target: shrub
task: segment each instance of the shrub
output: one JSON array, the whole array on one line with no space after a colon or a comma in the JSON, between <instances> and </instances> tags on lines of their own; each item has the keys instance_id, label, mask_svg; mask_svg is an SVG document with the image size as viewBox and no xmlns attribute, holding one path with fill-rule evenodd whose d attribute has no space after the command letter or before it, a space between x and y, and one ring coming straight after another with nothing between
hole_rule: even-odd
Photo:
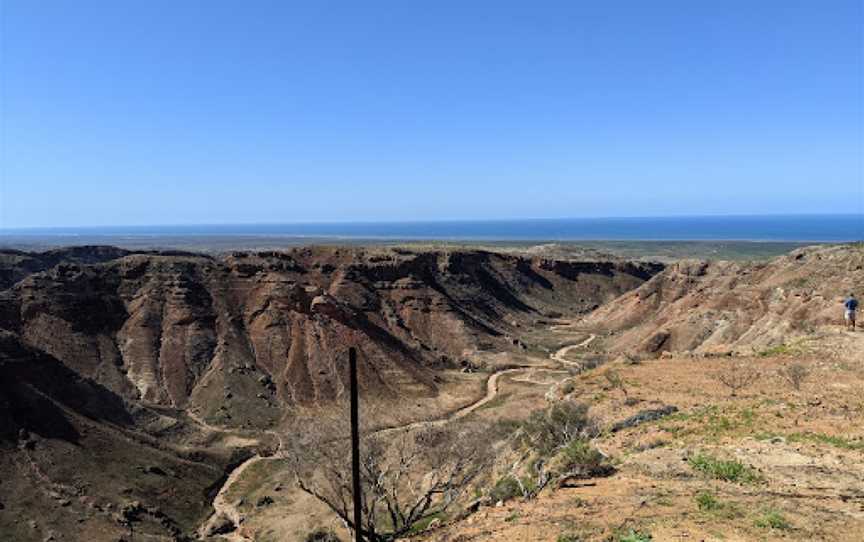
<instances>
[{"instance_id":1,"label":"shrub","mask_svg":"<svg viewBox=\"0 0 864 542\"><path fill-rule=\"evenodd\" d=\"M719 509L721 506L720 502L714 497L714 495L708 492L701 492L695 496L696 502L699 510L704 511L713 511Z\"/></svg>"},{"instance_id":2,"label":"shrub","mask_svg":"<svg viewBox=\"0 0 864 542\"><path fill-rule=\"evenodd\" d=\"M695 498L698 509L702 512L716 515L725 519L733 519L742 517L744 515L739 506L731 502L722 502L716 498L713 494L707 491L704 491L697 494Z\"/></svg>"},{"instance_id":3,"label":"shrub","mask_svg":"<svg viewBox=\"0 0 864 542\"><path fill-rule=\"evenodd\" d=\"M752 483L760 480L762 478L754 470L740 462L733 460L720 460L704 454L698 454L688 459L688 461L692 468L712 478L731 482L742 483Z\"/></svg>"},{"instance_id":4,"label":"shrub","mask_svg":"<svg viewBox=\"0 0 864 542\"><path fill-rule=\"evenodd\" d=\"M546 409L534 412L521 425L516 433L517 443L528 450L532 459L520 478L515 472L498 481L490 496L497 501L520 494L526 498L533 498L556 477L588 477L609 475L615 470L604 461L604 456L590 445L590 439L599 433L595 423L587 416L588 406L568 401L561 401Z\"/></svg>"},{"instance_id":5,"label":"shrub","mask_svg":"<svg viewBox=\"0 0 864 542\"><path fill-rule=\"evenodd\" d=\"M305 542L341 542L337 535L330 530L321 528L319 528L309 533L305 538Z\"/></svg>"},{"instance_id":6,"label":"shrub","mask_svg":"<svg viewBox=\"0 0 864 542\"><path fill-rule=\"evenodd\" d=\"M618 537L618 542L651 542L653 539L650 533L646 532L633 530L631 529L628 533Z\"/></svg>"},{"instance_id":7,"label":"shrub","mask_svg":"<svg viewBox=\"0 0 864 542\"><path fill-rule=\"evenodd\" d=\"M758 352L759 357L767 357L789 355L793 353L794 351L791 345L781 344Z\"/></svg>"},{"instance_id":8,"label":"shrub","mask_svg":"<svg viewBox=\"0 0 864 542\"><path fill-rule=\"evenodd\" d=\"M412 536L420 533L431 527L436 522L439 524L446 516L440 512L435 512L428 515L414 524L409 532Z\"/></svg>"},{"instance_id":9,"label":"shrub","mask_svg":"<svg viewBox=\"0 0 864 542\"><path fill-rule=\"evenodd\" d=\"M323 423L320 417L304 417L293 419L290 433L296 436L287 443L286 458L298 489L314 498L336 515L348 529L364 531L367 540L395 540L410 533L433 513L444 514L492 464L494 451L490 445L487 427L467 421L441 428L431 427L415 432L401 432L397 435L369 434L362 441L360 462L361 495L353 497L364 504L363 525L354 525L352 514L351 483L350 456L345 446L333 446L348 431L344 419L334 416Z\"/></svg>"},{"instance_id":10,"label":"shrub","mask_svg":"<svg viewBox=\"0 0 864 542\"><path fill-rule=\"evenodd\" d=\"M512 476L506 476L499 479L490 491L489 495L493 502L505 501L521 495L522 491L518 480L517 480Z\"/></svg>"},{"instance_id":11,"label":"shrub","mask_svg":"<svg viewBox=\"0 0 864 542\"><path fill-rule=\"evenodd\" d=\"M761 528L784 530L790 529L791 525L787 519L782 514L775 510L767 510L760 517L755 520L754 525Z\"/></svg>"},{"instance_id":12,"label":"shrub","mask_svg":"<svg viewBox=\"0 0 864 542\"><path fill-rule=\"evenodd\" d=\"M597 434L597 428L587 415L588 406L571 402L559 402L547 409L532 413L522 425L521 438L522 444L534 448L543 456L548 456L565 446L575 439L589 437Z\"/></svg>"},{"instance_id":13,"label":"shrub","mask_svg":"<svg viewBox=\"0 0 864 542\"><path fill-rule=\"evenodd\" d=\"M578 535L572 534L562 534L557 537L556 542L582 542L582 539Z\"/></svg>"},{"instance_id":14,"label":"shrub","mask_svg":"<svg viewBox=\"0 0 864 542\"><path fill-rule=\"evenodd\" d=\"M565 474L569 476L590 477L606 475L610 474L612 467L605 462L604 456L585 439L577 439L572 441L563 448L559 456L560 465Z\"/></svg>"},{"instance_id":15,"label":"shrub","mask_svg":"<svg viewBox=\"0 0 864 542\"><path fill-rule=\"evenodd\" d=\"M809 370L802 364L798 363L794 363L785 366L778 371L779 376L793 387L796 391L800 391L803 382L809 374Z\"/></svg>"},{"instance_id":16,"label":"shrub","mask_svg":"<svg viewBox=\"0 0 864 542\"><path fill-rule=\"evenodd\" d=\"M605 363L606 359L603 357L592 356L592 357L581 358L580 363L581 371L588 371L596 368Z\"/></svg>"},{"instance_id":17,"label":"shrub","mask_svg":"<svg viewBox=\"0 0 864 542\"><path fill-rule=\"evenodd\" d=\"M607 370L603 372L603 376L606 380L609 385L612 389L620 389L625 397L627 396L627 392L625 383L623 379L618 372L611 369L607 369Z\"/></svg>"},{"instance_id":18,"label":"shrub","mask_svg":"<svg viewBox=\"0 0 864 542\"><path fill-rule=\"evenodd\" d=\"M761 376L760 372L753 368L742 363L725 363L724 366L713 375L716 380L728 388L734 397L739 391L750 386L758 380Z\"/></svg>"}]
</instances>

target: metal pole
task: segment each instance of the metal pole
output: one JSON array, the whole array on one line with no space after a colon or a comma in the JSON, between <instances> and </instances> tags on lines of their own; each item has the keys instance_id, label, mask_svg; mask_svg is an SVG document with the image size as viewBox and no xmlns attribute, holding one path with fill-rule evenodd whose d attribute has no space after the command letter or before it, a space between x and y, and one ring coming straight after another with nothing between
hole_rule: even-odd
<instances>
[{"instance_id":1,"label":"metal pole","mask_svg":"<svg viewBox=\"0 0 864 542\"><path fill-rule=\"evenodd\" d=\"M362 503L360 476L359 428L359 394L357 372L357 355L355 347L349 347L349 354L350 384L351 405L350 403L351 427L352 472L355 537L355 542L361 542L362 538L361 533L361 529L362 513L361 508Z\"/></svg>"}]
</instances>

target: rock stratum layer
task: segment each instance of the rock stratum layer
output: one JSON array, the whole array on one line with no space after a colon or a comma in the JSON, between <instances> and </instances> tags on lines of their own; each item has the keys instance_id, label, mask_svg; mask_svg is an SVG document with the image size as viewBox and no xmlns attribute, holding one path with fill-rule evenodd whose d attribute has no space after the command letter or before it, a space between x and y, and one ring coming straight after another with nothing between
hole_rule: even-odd
<instances>
[{"instance_id":1,"label":"rock stratum layer","mask_svg":"<svg viewBox=\"0 0 864 542\"><path fill-rule=\"evenodd\" d=\"M792 345L797 339L807 336L822 325L843 323L843 300L853 291L861 298L864 282L864 248L858 245L801 248L766 262L714 262L685 260L672 264L639 287L588 315L581 324L588 328L612 333L607 345L613 350L656 353L664 351L733 352L748 354L783 345Z\"/></svg>"},{"instance_id":2,"label":"rock stratum layer","mask_svg":"<svg viewBox=\"0 0 864 542\"><path fill-rule=\"evenodd\" d=\"M264 446L273 434L266 431L295 408L317 408L339 398L347 386L346 349L354 345L361 350L360 382L365 397L394 404L406 398L435 398L442 390L439 374L482 351L520 351L519 331L549 317L578 317L642 284L662 268L658 265L600 261L584 262L526 258L479 251L413 251L394 249L303 248L284 252L236 253L219 258L183 253L132 252L108 247L82 247L41 253L0 250L0 530L16 540L118 540L130 524L150 538L184 539L210 514L210 502L232 468Z\"/></svg>"},{"instance_id":3,"label":"rock stratum layer","mask_svg":"<svg viewBox=\"0 0 864 542\"><path fill-rule=\"evenodd\" d=\"M0 327L20 338L26 345L54 357L69 369L128 400L180 408L195 407L213 417L212 405L266 395L261 412L247 412L245 417L267 418L266 405L309 405L341 395L347 381L343 352L350 345L362 350L361 383L379 395L399 395L406 387L435 394L434 369L451 366L475 350L511 348L516 326L552 314L583 314L649 279L660 267L650 264L552 261L470 251L428 252L323 248L261 253L235 253L222 259L180 254L134 254L94 246L88 259L84 249L75 249L74 258L22 277L0 296ZM39 262L50 259L38 254L27 259Z\"/></svg>"}]
</instances>

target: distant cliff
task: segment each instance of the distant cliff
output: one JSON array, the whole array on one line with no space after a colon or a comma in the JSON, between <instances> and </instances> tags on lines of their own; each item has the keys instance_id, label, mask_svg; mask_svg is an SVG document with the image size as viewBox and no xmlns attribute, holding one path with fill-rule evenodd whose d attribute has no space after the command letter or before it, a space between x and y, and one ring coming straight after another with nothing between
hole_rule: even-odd
<instances>
[{"instance_id":1,"label":"distant cliff","mask_svg":"<svg viewBox=\"0 0 864 542\"><path fill-rule=\"evenodd\" d=\"M29 348L52 357L72 371L129 400L182 408L193 407L205 417L226 424L267 424L276 420L286 406L331 400L343 392L346 382L344 352L348 345L357 345L364 355L360 378L365 390L380 396L399 396L405 385L428 395L436 394L435 368L452 366L476 349L513 349L517 327L551 315L581 315L641 284L662 269L658 264L551 260L468 250L418 252L383 248L301 248L284 252L235 253L220 259L191 254L133 253L109 247L82 247L36 254L3 252L4 291L0 295L0 328L19 338Z\"/></svg>"}]
</instances>

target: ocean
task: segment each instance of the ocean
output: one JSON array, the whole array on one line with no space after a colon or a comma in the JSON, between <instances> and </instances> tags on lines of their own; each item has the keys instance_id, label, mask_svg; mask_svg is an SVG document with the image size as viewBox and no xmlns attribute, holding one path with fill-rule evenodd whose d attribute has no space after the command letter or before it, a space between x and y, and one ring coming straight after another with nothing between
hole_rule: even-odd
<instances>
[{"instance_id":1,"label":"ocean","mask_svg":"<svg viewBox=\"0 0 864 542\"><path fill-rule=\"evenodd\" d=\"M96 238L103 237L223 237L238 236L389 240L504 241L576 241L599 240L634 241L754 241L843 242L864 240L864 215L837 215L696 216L688 217L530 219L509 220L311 223L129 226L54 228L0 229L0 237L23 239L30 237L65 239L72 241L77 237Z\"/></svg>"}]
</instances>

